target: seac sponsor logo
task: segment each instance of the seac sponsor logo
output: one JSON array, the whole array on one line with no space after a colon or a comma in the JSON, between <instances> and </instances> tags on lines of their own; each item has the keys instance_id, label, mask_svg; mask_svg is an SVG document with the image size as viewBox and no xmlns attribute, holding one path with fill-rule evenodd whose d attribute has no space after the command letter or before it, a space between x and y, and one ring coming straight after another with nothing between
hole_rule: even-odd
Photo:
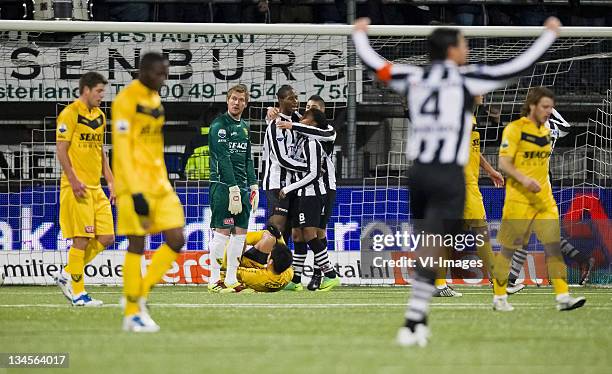
<instances>
[{"instance_id":1,"label":"seac sponsor logo","mask_svg":"<svg viewBox=\"0 0 612 374\"><path fill-rule=\"evenodd\" d=\"M242 150L246 151L248 146L247 142L229 142L228 145L229 149L232 150Z\"/></svg>"},{"instance_id":2,"label":"seac sponsor logo","mask_svg":"<svg viewBox=\"0 0 612 374\"><path fill-rule=\"evenodd\" d=\"M223 224L226 225L234 225L234 219L232 218L226 218L223 220Z\"/></svg>"},{"instance_id":3,"label":"seac sponsor logo","mask_svg":"<svg viewBox=\"0 0 612 374\"><path fill-rule=\"evenodd\" d=\"M525 151L524 154L524 158L529 159L546 159L550 157L551 153L552 152L546 151Z\"/></svg>"},{"instance_id":4,"label":"seac sponsor logo","mask_svg":"<svg viewBox=\"0 0 612 374\"><path fill-rule=\"evenodd\" d=\"M92 133L83 133L81 134L80 135L80 141L97 142L101 142L103 141L102 136L102 134Z\"/></svg>"}]
</instances>

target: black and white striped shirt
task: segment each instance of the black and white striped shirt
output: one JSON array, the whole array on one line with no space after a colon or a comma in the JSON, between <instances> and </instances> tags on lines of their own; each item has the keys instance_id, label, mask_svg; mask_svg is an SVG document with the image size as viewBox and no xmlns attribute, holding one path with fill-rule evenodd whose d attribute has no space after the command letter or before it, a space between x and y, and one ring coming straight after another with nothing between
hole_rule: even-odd
<instances>
[{"instance_id":1,"label":"black and white striped shirt","mask_svg":"<svg viewBox=\"0 0 612 374\"><path fill-rule=\"evenodd\" d=\"M328 124L326 129L322 130L306 125L299 123L293 123L293 130L313 139L320 141L322 147L325 154L325 161L323 165L323 180L326 190L336 190L336 170L333 161L333 148L336 137L336 133L335 129L332 125Z\"/></svg>"},{"instance_id":2,"label":"black and white striped shirt","mask_svg":"<svg viewBox=\"0 0 612 374\"><path fill-rule=\"evenodd\" d=\"M407 143L407 156L409 160L415 160L423 164L456 164L462 166L467 163L469 156L469 143L471 128L473 96L481 95L505 86L510 80L531 67L546 51L556 39L556 34L552 31L546 30L525 52L509 62L494 66L478 65L469 65L460 67L450 60L434 62L431 66L425 68L402 64L391 64L376 53L370 45L366 33L359 31L352 32L358 54L365 65L376 71L379 79L389 84L391 88L401 94L407 94L411 124L409 137Z\"/></svg>"},{"instance_id":3,"label":"black and white striped shirt","mask_svg":"<svg viewBox=\"0 0 612 374\"><path fill-rule=\"evenodd\" d=\"M306 163L297 161L289 156L295 153L294 149L296 141L296 133L292 130L284 130L276 128L276 123L280 121L286 121L295 123L299 122L301 116L296 111L291 117L281 114L277 120L273 120L268 123L265 135L262 154L265 163L264 165L263 190L269 190L280 189L292 183L292 172L305 172L309 169ZM320 137L323 139L335 139L335 131L331 132L327 129L319 129L315 127L311 127L308 131L311 136Z\"/></svg>"},{"instance_id":4,"label":"black and white striped shirt","mask_svg":"<svg viewBox=\"0 0 612 374\"><path fill-rule=\"evenodd\" d=\"M292 156L296 161L303 162L308 166L306 171L297 171L292 174L292 183L282 189L287 194L293 191L297 191L297 196L321 196L326 194L325 184L323 180L323 166L325 162L326 155L320 142L317 140L298 134L295 148L295 152Z\"/></svg>"},{"instance_id":5,"label":"black and white striped shirt","mask_svg":"<svg viewBox=\"0 0 612 374\"><path fill-rule=\"evenodd\" d=\"M554 150L555 145L557 140L568 135L569 134L571 125L563 118L557 110L553 108L551 115L547 121L546 120L545 126L551 130L551 151Z\"/></svg>"}]
</instances>

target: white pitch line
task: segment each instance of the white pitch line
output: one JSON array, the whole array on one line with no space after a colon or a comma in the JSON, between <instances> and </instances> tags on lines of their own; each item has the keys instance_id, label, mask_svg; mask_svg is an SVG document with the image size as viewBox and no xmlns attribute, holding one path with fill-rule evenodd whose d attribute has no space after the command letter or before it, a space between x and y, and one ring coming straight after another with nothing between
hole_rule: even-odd
<instances>
[{"instance_id":1,"label":"white pitch line","mask_svg":"<svg viewBox=\"0 0 612 374\"><path fill-rule=\"evenodd\" d=\"M339 290L339 292L333 292L334 294L345 295L385 294L392 294L400 296L408 295L407 288L406 290L388 291L348 290ZM516 295L538 296L543 295L554 295L553 290L540 290L533 288L535 289L525 289ZM56 291L43 292L39 291L29 292L6 291L2 290L0 293L6 295L51 295ZM608 295L612 294L612 289L603 289L600 291L580 291L580 289L572 289L576 294L585 295ZM456 289L465 295L493 295L492 290L489 292L482 292L478 291L474 292L459 288ZM207 294L207 290L203 287L200 291L178 291L174 294ZM91 293L94 294L114 294L118 295L123 294L123 291L98 291L93 289ZM163 292L162 294L166 295L173 292ZM268 293L254 293L257 294L270 294ZM286 293L280 293L281 296Z\"/></svg>"},{"instance_id":2,"label":"white pitch line","mask_svg":"<svg viewBox=\"0 0 612 374\"><path fill-rule=\"evenodd\" d=\"M245 309L252 308L275 309L312 309L357 308L366 308L405 307L406 303L384 303L386 304L362 303L330 304L229 304L200 304L178 303L170 303L166 304L149 304L155 308L200 308L204 309L223 308L241 308ZM491 309L491 303L434 303L431 306L437 309ZM72 308L70 305L64 304L0 304L0 308ZM528 303L513 303L517 310L526 309L530 309L545 310L549 309L549 305ZM612 309L612 304L607 305L587 305L587 309L599 309L608 310ZM104 304L103 308L119 308L119 304ZM74 308L77 309L96 309L94 308Z\"/></svg>"}]
</instances>

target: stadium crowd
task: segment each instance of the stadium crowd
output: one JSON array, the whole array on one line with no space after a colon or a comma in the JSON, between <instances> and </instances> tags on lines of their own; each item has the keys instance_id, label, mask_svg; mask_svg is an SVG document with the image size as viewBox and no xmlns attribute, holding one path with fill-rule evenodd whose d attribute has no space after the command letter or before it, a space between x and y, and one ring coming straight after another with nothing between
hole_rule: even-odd
<instances>
[{"instance_id":1,"label":"stadium crowd","mask_svg":"<svg viewBox=\"0 0 612 374\"><path fill-rule=\"evenodd\" d=\"M516 1L494 0L437 1L403 0L357 0L357 16L368 16L374 24L413 25L443 24L509 26L534 26L541 25L546 15L557 15L566 26L612 26L612 8L604 2L584 0L526 0ZM347 0L146 0L131 1L119 0L72 0L76 9L88 2L89 18L100 21L137 22L208 22L245 23L346 23ZM0 19L36 19L35 13L41 14L58 0L0 0Z\"/></svg>"}]
</instances>

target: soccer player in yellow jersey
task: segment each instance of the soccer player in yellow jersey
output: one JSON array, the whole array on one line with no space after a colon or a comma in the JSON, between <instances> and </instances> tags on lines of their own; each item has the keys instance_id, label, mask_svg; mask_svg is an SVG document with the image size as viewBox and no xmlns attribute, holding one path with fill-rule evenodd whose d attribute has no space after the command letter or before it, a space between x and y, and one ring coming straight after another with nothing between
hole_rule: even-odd
<instances>
[{"instance_id":1,"label":"soccer player in yellow jersey","mask_svg":"<svg viewBox=\"0 0 612 374\"><path fill-rule=\"evenodd\" d=\"M237 271L237 277L241 285L241 292L251 291L264 292L276 292L281 290L291 281L293 276L292 261L292 256L291 252L284 242L280 233L274 226L268 225L265 230L246 233L245 249L242 254ZM227 252L221 267L225 269L227 264ZM246 250L246 245L252 246Z\"/></svg>"},{"instance_id":2,"label":"soccer player in yellow jersey","mask_svg":"<svg viewBox=\"0 0 612 374\"><path fill-rule=\"evenodd\" d=\"M117 234L128 236L129 244L125 257L123 272L125 304L123 330L135 332L156 332L160 328L149 315L146 305L147 298L152 287L158 283L177 257L185 242L183 233L184 221L183 208L168 179L164 158L164 143L162 129L165 120L164 111L158 91L167 77L169 65L167 60L161 55L156 53L147 53L140 59L139 76L119 93L112 104L113 169L116 177L117 205ZM160 232L164 234L165 242L155 251L145 277L141 276L141 263L145 245L145 236Z\"/></svg>"},{"instance_id":3,"label":"soccer player in yellow jersey","mask_svg":"<svg viewBox=\"0 0 612 374\"><path fill-rule=\"evenodd\" d=\"M560 248L560 234L559 215L549 178L549 160L551 152L551 141L550 130L544 124L551 114L554 103L554 94L543 86L530 90L522 110L522 118L508 124L503 132L499 155L499 166L508 178L501 225L498 235L498 241L502 246L501 252L497 254L494 263L494 295L493 306L495 310L512 312L513 308L507 301L506 291L510 261L515 249L526 245L533 230L544 248L549 279L551 279L556 297L557 309L562 311L575 309L583 306L586 301L584 297L573 298L568 294L567 271Z\"/></svg>"},{"instance_id":4,"label":"soccer player in yellow jersey","mask_svg":"<svg viewBox=\"0 0 612 374\"><path fill-rule=\"evenodd\" d=\"M61 111L57 119L56 139L57 143L57 156L63 170L60 189L60 226L63 237L72 239L72 245L68 253L68 264L54 276L55 282L74 306L101 306L103 302L91 298L85 290L84 283L84 266L114 242L114 229L111 205L115 198L112 174L103 148L106 122L105 115L99 107L104 97L107 80L97 72L87 72L79 80L80 97ZM103 191L99 181L103 173L110 192L110 201Z\"/></svg>"},{"instance_id":5,"label":"soccer player in yellow jersey","mask_svg":"<svg viewBox=\"0 0 612 374\"><path fill-rule=\"evenodd\" d=\"M482 238L482 245L477 246L477 253L483 262L483 276L490 277L493 258L493 254L488 231L488 226L486 222L486 214L483 202L483 198L478 186L480 168L482 167L493 183L495 187L502 187L504 184L504 179L502 175L490 165L481 153L480 144L480 134L476 129L476 116L472 118L472 129L470 143L470 153L468 162L465 167L466 195L464 210L464 219L466 228ZM445 278L440 278L435 281L436 290L433 296L442 297L457 297L462 295L448 286ZM474 98L474 102L475 108L483 104L484 97L481 95Z\"/></svg>"}]
</instances>

